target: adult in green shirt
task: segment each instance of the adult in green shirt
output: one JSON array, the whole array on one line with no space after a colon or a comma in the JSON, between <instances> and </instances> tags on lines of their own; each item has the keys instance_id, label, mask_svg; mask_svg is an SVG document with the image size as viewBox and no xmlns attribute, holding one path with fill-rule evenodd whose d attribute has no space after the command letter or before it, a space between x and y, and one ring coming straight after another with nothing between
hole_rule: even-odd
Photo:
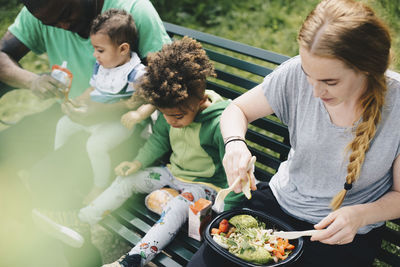
<instances>
[{"instance_id":1,"label":"adult in green shirt","mask_svg":"<svg viewBox=\"0 0 400 267\"><path fill-rule=\"evenodd\" d=\"M100 13L111 8L123 9L129 12L133 17L138 30L138 46L135 50L144 62L148 53L160 50L164 43L169 43L170 39L166 32L159 16L149 0L66 0L62 1L50 0L22 0L25 6L20 12L1 40L0 53L0 81L17 88L30 88L38 95L45 98L54 96L58 94L56 88L60 85L48 75L38 75L22 68L16 63L30 51L38 54L47 53L50 65L61 64L64 60L68 62L67 68L74 74L70 95L71 99L78 96L89 86L89 82L95 61L93 54L94 50L90 42L89 35L90 25L93 19Z\"/></svg>"},{"instance_id":2,"label":"adult in green shirt","mask_svg":"<svg viewBox=\"0 0 400 267\"><path fill-rule=\"evenodd\" d=\"M90 23L100 13L111 8L123 9L129 12L134 18L138 31L138 45L136 51L145 63L148 52L159 51L164 43L169 43L170 39L166 33L161 20L151 3L146 0L23 0L21 2L25 5L0 41L0 96L9 91L6 85L16 88L27 88L42 98L49 98L60 95L57 89L62 86L48 74L38 74L22 68L18 63L29 51L39 54L47 53L50 66L54 64L61 64L65 59L68 63L67 67L74 74L70 97L75 98L88 88L95 61L89 37ZM62 159L68 160L67 169L57 175L48 170L48 176L55 178L53 183L58 183L58 192L62 189L69 192L62 183L65 177L73 178L77 180L83 175L83 171L76 167L70 168L83 157L78 153L74 153L75 157L64 158L59 155L47 154L53 150L53 145L55 124L61 115L60 105L53 105L50 109L21 121L16 125L0 132L0 179L17 185L7 188L13 192L8 194L13 197L6 200L11 207L20 207L22 200L17 197L26 194L22 184L17 184L19 180L16 176L17 169L28 169L43 162L43 155L48 155L45 159L53 159L52 164L57 159L62 163ZM81 249L83 257L79 257L78 252L65 249L65 253L71 266L100 266L96 253L90 247ZM49 192L57 187L43 181L42 187L50 187ZM80 175L67 175L73 172ZM22 208L15 212L23 212ZM21 216L15 215L19 220ZM22 205L30 205L29 202Z\"/></svg>"},{"instance_id":3,"label":"adult in green shirt","mask_svg":"<svg viewBox=\"0 0 400 267\"><path fill-rule=\"evenodd\" d=\"M160 50L164 43L169 43L170 39L166 32L159 16L149 0L22 0L24 6L13 23L0 41L0 96L10 90L5 88L4 84L17 88L27 88L42 98L51 98L60 94L58 88L63 87L53 78L47 74L39 74L26 70L19 65L18 61L30 51L38 54L47 53L50 65L61 64L64 60L68 62L67 66L73 75L72 87L69 94L70 98L74 98L82 94L89 86L89 80L92 74L95 61L93 54L94 50L90 42L89 36L90 24L97 15L110 8L124 9L131 14L135 21L138 33L137 47L136 51L144 63L148 53ZM16 125L0 132L0 145L3 149L2 154L6 156L8 161L15 158L17 163L11 165L17 168L28 169L53 150L54 131L57 120L63 115L60 109L60 105L53 105L50 109L21 121ZM93 118L105 118L111 110L101 109L92 106L87 111L86 117L88 121L94 121L89 119L87 114L94 114ZM113 110L113 114L125 114L127 107L117 107L119 110ZM63 111L73 116L76 110L65 110L66 104ZM9 151L4 150L5 147L10 147ZM0 169L0 174L4 173Z\"/></svg>"}]
</instances>

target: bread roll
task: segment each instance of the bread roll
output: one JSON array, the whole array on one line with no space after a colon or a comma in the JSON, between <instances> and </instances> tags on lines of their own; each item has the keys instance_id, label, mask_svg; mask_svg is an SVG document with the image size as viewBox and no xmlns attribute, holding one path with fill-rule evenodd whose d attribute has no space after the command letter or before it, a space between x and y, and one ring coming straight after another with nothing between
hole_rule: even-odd
<instances>
[{"instance_id":1,"label":"bread roll","mask_svg":"<svg viewBox=\"0 0 400 267\"><path fill-rule=\"evenodd\" d=\"M158 214L161 214L163 209L170 200L180 194L175 189L169 188L164 188L153 191L148 195L147 195L145 199L145 204L148 209Z\"/></svg>"}]
</instances>

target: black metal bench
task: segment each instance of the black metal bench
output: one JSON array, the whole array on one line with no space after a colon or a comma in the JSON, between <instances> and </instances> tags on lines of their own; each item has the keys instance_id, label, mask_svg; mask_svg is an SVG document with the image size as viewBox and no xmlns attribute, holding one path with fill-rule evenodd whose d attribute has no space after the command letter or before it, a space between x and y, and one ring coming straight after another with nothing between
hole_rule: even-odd
<instances>
[{"instance_id":1,"label":"black metal bench","mask_svg":"<svg viewBox=\"0 0 400 267\"><path fill-rule=\"evenodd\" d=\"M164 23L167 31L173 39L187 35L201 42L211 60L215 63L217 78L208 80L208 89L212 89L227 98L233 99L261 82L263 77L272 71L275 67L288 59L289 57L208 34L168 23ZM246 136L251 151L257 158L255 174L258 180L268 181L276 171L282 161L286 159L290 147L287 127L279 122L273 115L253 122L250 126ZM100 224L133 245L140 241L140 236L145 234L151 226L158 220L159 216L146 209L143 194L132 198L122 207L105 218ZM187 227L183 227L176 239L161 253L153 261L156 265L167 266L185 266L195 252L200 247L201 243L187 236ZM387 222L384 239L377 261L383 262L382 266L386 264L393 266L400 266L400 219Z\"/></svg>"}]
</instances>

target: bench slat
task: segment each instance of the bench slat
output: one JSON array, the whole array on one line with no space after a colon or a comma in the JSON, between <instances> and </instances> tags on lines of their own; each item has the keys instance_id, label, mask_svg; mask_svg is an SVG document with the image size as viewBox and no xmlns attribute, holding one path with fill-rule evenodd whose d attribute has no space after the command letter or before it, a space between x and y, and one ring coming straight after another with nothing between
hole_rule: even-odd
<instances>
[{"instance_id":1,"label":"bench slat","mask_svg":"<svg viewBox=\"0 0 400 267\"><path fill-rule=\"evenodd\" d=\"M216 92L221 95L221 96L226 98L233 99L239 96L240 94L240 93L223 85L221 85L211 81L207 81L207 88Z\"/></svg>"},{"instance_id":2,"label":"bench slat","mask_svg":"<svg viewBox=\"0 0 400 267\"><path fill-rule=\"evenodd\" d=\"M400 246L400 232L392 229L388 227L385 227L383 234L383 239L398 246Z\"/></svg>"},{"instance_id":3,"label":"bench slat","mask_svg":"<svg viewBox=\"0 0 400 267\"><path fill-rule=\"evenodd\" d=\"M290 146L285 145L273 138L264 135L257 132L253 130L249 129L246 134L246 140L249 140L263 147L267 147L271 150L280 154L284 154L287 155L290 149Z\"/></svg>"},{"instance_id":4,"label":"bench slat","mask_svg":"<svg viewBox=\"0 0 400 267\"><path fill-rule=\"evenodd\" d=\"M267 62L273 63L278 65L289 59L289 57L283 55L259 48L251 46L227 39L198 31L189 29L184 27L173 24L172 23L164 22L164 25L168 33L174 35L185 36L185 35L193 38L203 43L209 44L229 50L235 52L255 58L263 60Z\"/></svg>"},{"instance_id":5,"label":"bench slat","mask_svg":"<svg viewBox=\"0 0 400 267\"><path fill-rule=\"evenodd\" d=\"M107 216L99 223L103 226L108 230L115 233L116 234L121 237L126 241L134 245L140 242L141 238L140 236L131 231L126 227L119 222L118 223L117 219L112 216Z\"/></svg>"},{"instance_id":6,"label":"bench slat","mask_svg":"<svg viewBox=\"0 0 400 267\"><path fill-rule=\"evenodd\" d=\"M392 254L381 248L378 252L378 254L376 258L385 263L390 265L394 267L399 266L400 266L400 260L399 256Z\"/></svg>"},{"instance_id":7,"label":"bench slat","mask_svg":"<svg viewBox=\"0 0 400 267\"><path fill-rule=\"evenodd\" d=\"M261 151L255 149L251 147L249 147L250 152L255 156L256 156L258 162L260 162L269 167L275 169L275 170L279 168L280 162L280 160L276 158Z\"/></svg>"},{"instance_id":8,"label":"bench slat","mask_svg":"<svg viewBox=\"0 0 400 267\"><path fill-rule=\"evenodd\" d=\"M223 64L240 69L249 73L255 74L260 76L263 77L267 75L272 72L272 69L261 66L254 63L249 62L239 59L235 58L231 56L222 54L213 50L205 48L205 50L210 59L219 63Z\"/></svg>"},{"instance_id":9,"label":"bench slat","mask_svg":"<svg viewBox=\"0 0 400 267\"><path fill-rule=\"evenodd\" d=\"M125 209L125 207L119 209L114 212L114 216L115 214L121 222L122 219L124 221L126 225L129 225L129 227L142 235L144 234L151 228L152 224L149 224L145 222L139 218L135 216L129 211Z\"/></svg>"},{"instance_id":10,"label":"bench slat","mask_svg":"<svg viewBox=\"0 0 400 267\"><path fill-rule=\"evenodd\" d=\"M257 180L267 182L272 178L273 174L267 171L257 167L256 166L254 174L257 179Z\"/></svg>"},{"instance_id":11,"label":"bench slat","mask_svg":"<svg viewBox=\"0 0 400 267\"><path fill-rule=\"evenodd\" d=\"M216 69L217 76L218 80L224 81L236 85L234 86L239 86L245 89L249 90L258 85L259 84L255 82L245 78L239 76L234 74L232 74L222 70Z\"/></svg>"}]
</instances>

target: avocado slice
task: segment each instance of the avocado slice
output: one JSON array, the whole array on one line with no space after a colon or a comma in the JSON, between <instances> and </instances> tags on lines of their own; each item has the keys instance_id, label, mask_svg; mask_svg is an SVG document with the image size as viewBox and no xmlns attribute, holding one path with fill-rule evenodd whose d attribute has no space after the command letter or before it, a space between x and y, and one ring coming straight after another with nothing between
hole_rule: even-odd
<instances>
[{"instance_id":1,"label":"avocado slice","mask_svg":"<svg viewBox=\"0 0 400 267\"><path fill-rule=\"evenodd\" d=\"M237 228L243 229L244 228L253 228L258 226L258 223L256 219L250 215L242 214L244 215L237 215L233 217L228 222Z\"/></svg>"},{"instance_id":2,"label":"avocado slice","mask_svg":"<svg viewBox=\"0 0 400 267\"><path fill-rule=\"evenodd\" d=\"M268 251L268 250L262 247L252 247L251 249L249 248L236 253L234 253L234 255L246 261L247 261L259 264L265 264L269 262L273 259L271 255Z\"/></svg>"}]
</instances>

